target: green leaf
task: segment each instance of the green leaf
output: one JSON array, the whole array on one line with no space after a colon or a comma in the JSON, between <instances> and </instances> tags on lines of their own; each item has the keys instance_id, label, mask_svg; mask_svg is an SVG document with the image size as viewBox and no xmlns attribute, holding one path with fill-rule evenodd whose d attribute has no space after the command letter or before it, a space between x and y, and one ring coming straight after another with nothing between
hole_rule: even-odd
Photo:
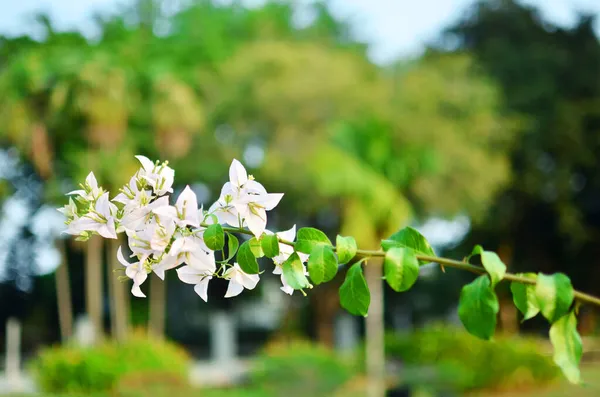
<instances>
[{"instance_id":1,"label":"green leaf","mask_svg":"<svg viewBox=\"0 0 600 397\"><path fill-rule=\"evenodd\" d=\"M340 300L341 306L354 315L367 316L370 303L370 292L363 274L361 263L362 261L353 265L348 269L345 280L339 290Z\"/></svg>"},{"instance_id":2,"label":"green leaf","mask_svg":"<svg viewBox=\"0 0 600 397\"><path fill-rule=\"evenodd\" d=\"M540 273L537 278L537 284L535 290L538 305L542 314L549 322L553 323L566 314L569 310L574 298L574 291L569 277L562 273L558 273L551 275L545 275Z\"/></svg>"},{"instance_id":3,"label":"green leaf","mask_svg":"<svg viewBox=\"0 0 600 397\"><path fill-rule=\"evenodd\" d=\"M306 227L298 230L297 235L295 246L296 251L308 254L311 252L315 245L320 244L325 244L331 246L332 244L328 237L321 231L314 228Z\"/></svg>"},{"instance_id":4,"label":"green leaf","mask_svg":"<svg viewBox=\"0 0 600 397\"><path fill-rule=\"evenodd\" d=\"M324 244L319 244L314 246L314 247L310 254L308 262L308 271L311 279L316 285L332 280L335 276L337 272L337 259L331 247Z\"/></svg>"},{"instance_id":5,"label":"green leaf","mask_svg":"<svg viewBox=\"0 0 600 397\"><path fill-rule=\"evenodd\" d=\"M493 335L496 327L497 315L499 308L499 302L491 286L490 280L487 275L482 275L469 284L463 287L460 297L459 303L458 314L461 321L469 333L482 339L489 340Z\"/></svg>"},{"instance_id":6,"label":"green leaf","mask_svg":"<svg viewBox=\"0 0 600 397\"><path fill-rule=\"evenodd\" d=\"M208 227L204 232L203 239L207 247L212 250L223 250L225 242L224 235L223 227L219 224L213 224Z\"/></svg>"},{"instance_id":7,"label":"green leaf","mask_svg":"<svg viewBox=\"0 0 600 397\"><path fill-rule=\"evenodd\" d=\"M283 274L286 281L291 287L297 290L306 288L310 287L310 284L304 273L305 269L300 258L295 251L282 265Z\"/></svg>"},{"instance_id":8,"label":"green leaf","mask_svg":"<svg viewBox=\"0 0 600 397\"><path fill-rule=\"evenodd\" d=\"M252 251L249 241L244 241L246 242L242 243L238 250L237 257L237 261L239 265L244 272L248 274L259 274L259 267L255 256Z\"/></svg>"},{"instance_id":9,"label":"green leaf","mask_svg":"<svg viewBox=\"0 0 600 397\"><path fill-rule=\"evenodd\" d=\"M431 256L436 256L432 248L424 236L415 229L411 227L406 227L395 233L388 239L382 241L382 248L386 251L394 247L409 248L413 250L415 254ZM418 261L422 264L429 263L426 261Z\"/></svg>"},{"instance_id":10,"label":"green leaf","mask_svg":"<svg viewBox=\"0 0 600 397\"><path fill-rule=\"evenodd\" d=\"M512 282L510 288L513 295L513 300L515 305L524 316L523 321L525 321L534 317L540 312L536 296L535 289L536 289L535 285L525 284L517 282ZM524 273L517 275L536 280L537 275L533 273Z\"/></svg>"},{"instance_id":11,"label":"green leaf","mask_svg":"<svg viewBox=\"0 0 600 397\"><path fill-rule=\"evenodd\" d=\"M255 238L257 237L252 237L249 241L250 248L255 257L258 258L265 256L265 255L262 248L261 241L257 239Z\"/></svg>"},{"instance_id":12,"label":"green leaf","mask_svg":"<svg viewBox=\"0 0 600 397\"><path fill-rule=\"evenodd\" d=\"M239 247L239 242L235 235L233 235L229 233L227 233L228 256L225 260L226 262L232 259L236 254Z\"/></svg>"},{"instance_id":13,"label":"green leaf","mask_svg":"<svg viewBox=\"0 0 600 397\"><path fill-rule=\"evenodd\" d=\"M577 320L575 314L572 312L557 320L550 328L550 339L554 349L554 361L561 369L566 378L572 383L580 383L581 379L579 368L579 364L582 356L582 343L581 338L577 331Z\"/></svg>"},{"instance_id":14,"label":"green leaf","mask_svg":"<svg viewBox=\"0 0 600 397\"><path fill-rule=\"evenodd\" d=\"M384 270L385 278L390 287L397 292L401 292L409 290L417 280L419 273L419 263L413 251L407 248L391 247L386 253L384 264Z\"/></svg>"},{"instance_id":15,"label":"green leaf","mask_svg":"<svg viewBox=\"0 0 600 397\"><path fill-rule=\"evenodd\" d=\"M484 267L491 277L491 281L492 287L496 287L494 286L503 279L506 272L506 266L501 260L495 252L489 251L485 251L480 245L476 245L474 249L472 254L478 254L481 256L481 260Z\"/></svg>"},{"instance_id":16,"label":"green leaf","mask_svg":"<svg viewBox=\"0 0 600 397\"><path fill-rule=\"evenodd\" d=\"M269 258L272 258L279 255L279 244L278 237L274 234L264 234L261 239L261 244L262 250L265 256Z\"/></svg>"},{"instance_id":17,"label":"green leaf","mask_svg":"<svg viewBox=\"0 0 600 397\"><path fill-rule=\"evenodd\" d=\"M345 237L338 235L336 239L336 247L338 259L340 264L346 264L356 256L357 248L357 244L353 236Z\"/></svg>"}]
</instances>

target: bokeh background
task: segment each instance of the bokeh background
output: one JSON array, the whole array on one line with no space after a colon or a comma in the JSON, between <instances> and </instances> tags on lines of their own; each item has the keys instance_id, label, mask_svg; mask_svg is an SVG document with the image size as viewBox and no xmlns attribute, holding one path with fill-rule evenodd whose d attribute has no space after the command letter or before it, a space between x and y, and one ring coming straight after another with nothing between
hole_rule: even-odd
<instances>
[{"instance_id":1,"label":"bokeh background","mask_svg":"<svg viewBox=\"0 0 600 397\"><path fill-rule=\"evenodd\" d=\"M40 1L0 2L0 331L4 373L0 380L0 392L113 396L297 396L470 395L599 396L600 364L595 363L597 311L582 307L579 328L585 339L584 376L591 384L586 389L565 387L551 359L546 323L539 318L521 324L507 285L499 288L501 306L496 340L485 344L464 333L455 311L461 286L473 278L468 274L426 266L413 290L399 295L384 285L375 265L368 276L373 295L372 314L367 319L352 317L340 309L337 291L344 275L311 291L308 297L283 295L277 277L266 271L258 289L229 300L222 299L226 285L213 281L206 304L171 273L164 284L154 278L144 285L148 300L130 297L114 254L119 243L93 239L85 245L64 237L62 216L55 210L91 169L103 185L115 192L138 168L134 154L165 160L176 170L176 192L189 184L206 207L216 199L232 158L238 158L271 192L285 192L285 198L270 218L270 229L309 226L356 237L362 248L377 248L379 241L404 225L413 225L429 239L438 254L461 258L477 243L497 252L511 271L566 272L579 290L600 295L600 51L597 1L432 0L426 1L172 1L164 0Z\"/></svg>"}]
</instances>

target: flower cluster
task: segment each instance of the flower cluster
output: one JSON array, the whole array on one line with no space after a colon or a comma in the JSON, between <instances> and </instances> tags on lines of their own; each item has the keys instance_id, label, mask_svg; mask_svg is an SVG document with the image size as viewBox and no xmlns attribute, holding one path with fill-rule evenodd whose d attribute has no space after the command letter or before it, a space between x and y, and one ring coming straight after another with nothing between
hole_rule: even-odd
<instances>
[{"instance_id":1,"label":"flower cluster","mask_svg":"<svg viewBox=\"0 0 600 397\"><path fill-rule=\"evenodd\" d=\"M258 240L264 235L275 234L267 229L267 212L276 207L284 194L271 194L249 174L239 161L233 160L229 170L229 181L224 184L219 199L206 211L198 207L197 197L190 187L186 186L172 205L169 194L173 193L174 171L167 163L154 162L143 156L136 156L142 166L115 197L110 200L109 193L99 187L93 172L89 174L79 190L69 192L69 203L59 210L66 216L67 233L78 236L78 240L86 240L95 234L108 238L117 239L120 232L126 234L130 253L128 259L120 246L116 254L119 261L125 268L125 274L133 281L132 294L139 297L145 297L140 287L152 271L163 280L167 271L175 268L181 282L193 285L197 294L206 302L208 285L213 278L222 278L230 281L225 297L237 296L245 289L254 289L259 281L259 275L246 273L238 263L231 263L222 255L222 260L217 260L213 249L209 248L204 239L204 232L214 224L224 225L232 232L249 232ZM280 266L295 252L289 245L279 243L279 254L273 258L275 269L272 273L281 275L282 289L286 294L292 294L294 290L286 280ZM290 230L276 234L281 241L291 242L296 238L295 226ZM303 263L308 260L308 255L302 254L301 258Z\"/></svg>"}]
</instances>

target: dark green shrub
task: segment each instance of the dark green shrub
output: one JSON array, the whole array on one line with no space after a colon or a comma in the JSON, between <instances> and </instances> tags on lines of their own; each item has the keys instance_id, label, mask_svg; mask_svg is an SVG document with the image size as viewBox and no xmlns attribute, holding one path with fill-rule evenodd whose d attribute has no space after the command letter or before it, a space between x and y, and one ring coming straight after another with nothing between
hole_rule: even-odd
<instances>
[{"instance_id":1,"label":"dark green shrub","mask_svg":"<svg viewBox=\"0 0 600 397\"><path fill-rule=\"evenodd\" d=\"M328 349L306 342L295 341L290 343L280 343L270 346L259 356L250 376L252 386L264 391L268 396L284 396L288 397L303 396L330 396L354 376L357 372L351 360L344 360Z\"/></svg>"},{"instance_id":2,"label":"dark green shrub","mask_svg":"<svg viewBox=\"0 0 600 397\"><path fill-rule=\"evenodd\" d=\"M480 389L508 389L516 387L530 387L549 382L555 379L559 373L551 357L543 353L541 342L535 339L519 337L498 337L492 341L484 341L472 336L462 329L445 326L437 326L403 334L387 334L386 339L386 353L388 358L397 359L406 364L406 369L403 373L403 380L410 383L434 385L438 388L445 388L461 391Z\"/></svg>"},{"instance_id":3,"label":"dark green shrub","mask_svg":"<svg viewBox=\"0 0 600 397\"><path fill-rule=\"evenodd\" d=\"M39 387L42 391L56 393L84 393L113 390L119 381L128 374L147 371L154 371L169 375L179 376L186 380L187 374L188 358L184 351L175 345L165 341L155 340L143 335L134 335L126 343L107 342L96 347L86 348L71 346L58 346L46 349L41 352L32 364L32 371Z\"/></svg>"}]
</instances>

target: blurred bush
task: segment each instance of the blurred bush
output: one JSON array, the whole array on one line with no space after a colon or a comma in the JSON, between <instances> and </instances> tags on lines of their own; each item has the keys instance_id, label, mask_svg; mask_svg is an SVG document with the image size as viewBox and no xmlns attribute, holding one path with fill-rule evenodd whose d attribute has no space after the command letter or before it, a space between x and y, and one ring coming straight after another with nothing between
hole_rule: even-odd
<instances>
[{"instance_id":1,"label":"blurred bush","mask_svg":"<svg viewBox=\"0 0 600 397\"><path fill-rule=\"evenodd\" d=\"M84 393L115 390L117 386L127 389L129 383L139 384L140 376L146 378L145 382L154 385L161 382L169 387L186 385L188 360L186 353L176 345L165 341L156 340L143 335L136 334L124 343L106 342L95 347L86 348L71 346L57 346L43 350L32 364L32 369L38 385L42 391L55 393Z\"/></svg>"},{"instance_id":2,"label":"blurred bush","mask_svg":"<svg viewBox=\"0 0 600 397\"><path fill-rule=\"evenodd\" d=\"M264 391L266 395L291 397L298 396L330 396L356 375L358 372L353 360L345 359L337 355L332 351L309 342L297 341L284 343L280 342L268 346L262 354L258 356L250 375L250 382L252 386Z\"/></svg>"},{"instance_id":3,"label":"blurred bush","mask_svg":"<svg viewBox=\"0 0 600 397\"><path fill-rule=\"evenodd\" d=\"M543 353L544 349L541 341L532 338L518 337L498 337L492 341L484 341L470 335L462 329L448 326L435 326L404 334L387 334L386 339L386 353L389 359L397 359L403 363L402 382L416 386L425 385L433 386L438 389L446 389L454 391L464 391L480 389L505 389L534 387L552 381L559 373L551 357Z\"/></svg>"}]
</instances>

